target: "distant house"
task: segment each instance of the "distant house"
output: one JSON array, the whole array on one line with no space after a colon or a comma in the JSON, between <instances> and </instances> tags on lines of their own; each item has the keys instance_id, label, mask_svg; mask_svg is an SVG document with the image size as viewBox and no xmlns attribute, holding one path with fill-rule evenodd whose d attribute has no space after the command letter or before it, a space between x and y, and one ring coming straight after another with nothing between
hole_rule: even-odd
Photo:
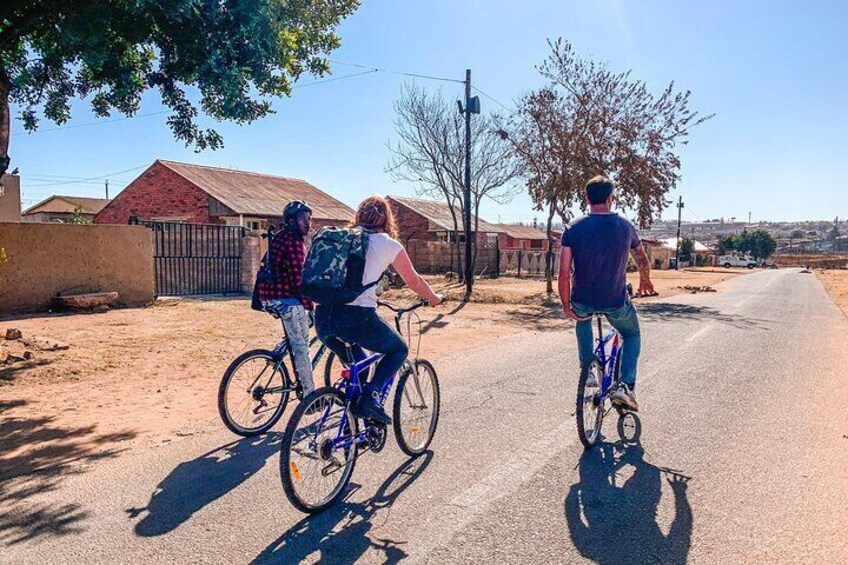
<instances>
[{"instance_id":1,"label":"distant house","mask_svg":"<svg viewBox=\"0 0 848 565\"><path fill-rule=\"evenodd\" d=\"M390 195L387 199L393 211L398 225L400 238L403 243L413 239L429 241L441 241L450 243L465 241L460 210L456 209L458 233L455 227L448 205L443 202ZM480 244L494 244L501 231L498 226L480 219L477 225L476 241ZM472 215L472 228L475 224Z\"/></svg>"},{"instance_id":2,"label":"distant house","mask_svg":"<svg viewBox=\"0 0 848 565\"><path fill-rule=\"evenodd\" d=\"M548 239L545 233L537 228L530 226L507 224L495 224L501 230L498 236L498 246L502 249L524 249L547 250L546 243Z\"/></svg>"},{"instance_id":3,"label":"distant house","mask_svg":"<svg viewBox=\"0 0 848 565\"><path fill-rule=\"evenodd\" d=\"M54 195L24 211L22 215L22 222L55 222L66 223L71 221L77 215L82 219L92 222L98 213L108 204L111 200L74 196Z\"/></svg>"},{"instance_id":4,"label":"distant house","mask_svg":"<svg viewBox=\"0 0 848 565\"><path fill-rule=\"evenodd\" d=\"M348 206L304 180L235 170L158 160L120 192L96 217L96 223L124 224L132 219L215 224L240 225L252 229L264 229L270 224L278 224L283 207L293 199L305 200L313 210L313 228L345 224L353 219L354 211Z\"/></svg>"},{"instance_id":5,"label":"distant house","mask_svg":"<svg viewBox=\"0 0 848 565\"><path fill-rule=\"evenodd\" d=\"M21 216L20 176L8 174L0 176L0 222L21 222Z\"/></svg>"}]
</instances>

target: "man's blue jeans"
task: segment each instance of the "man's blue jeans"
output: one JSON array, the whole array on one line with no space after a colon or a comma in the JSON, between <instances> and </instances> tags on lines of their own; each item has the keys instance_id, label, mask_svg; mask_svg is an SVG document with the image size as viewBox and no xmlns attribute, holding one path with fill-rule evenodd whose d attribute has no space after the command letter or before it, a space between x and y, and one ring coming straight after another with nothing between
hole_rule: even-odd
<instances>
[{"instance_id":1,"label":"man's blue jeans","mask_svg":"<svg viewBox=\"0 0 848 565\"><path fill-rule=\"evenodd\" d=\"M641 338L638 318L636 309L628 298L625 305L619 308L607 310L596 310L580 304L572 302L572 309L578 316L583 317L589 316L593 313L604 314L611 325L620 333L622 338L621 381L632 387L635 387L637 363L641 347ZM590 361L594 352L593 329L591 320L587 320L576 323L576 333L581 367Z\"/></svg>"}]
</instances>

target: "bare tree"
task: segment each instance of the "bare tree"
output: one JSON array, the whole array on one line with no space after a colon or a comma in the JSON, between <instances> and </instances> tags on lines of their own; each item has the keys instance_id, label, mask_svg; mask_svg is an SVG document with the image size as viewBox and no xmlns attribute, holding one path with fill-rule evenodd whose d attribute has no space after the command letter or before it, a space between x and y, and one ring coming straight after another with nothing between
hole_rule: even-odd
<instances>
[{"instance_id":1,"label":"bare tree","mask_svg":"<svg viewBox=\"0 0 848 565\"><path fill-rule=\"evenodd\" d=\"M400 99L395 102L395 126L398 140L389 146L392 153L387 169L394 181L406 181L414 184L419 195L445 201L452 217L454 233L464 230L464 119L456 110L456 106L448 102L439 91L432 94L412 84L404 86ZM501 204L508 203L517 191L516 184L518 161L514 159L509 148L502 144L495 133L492 116L479 115L472 119L471 186L472 213L474 218L473 233L477 233L479 225L479 209L483 198L489 198ZM458 237L452 241L459 255Z\"/></svg>"},{"instance_id":2,"label":"bare tree","mask_svg":"<svg viewBox=\"0 0 848 565\"><path fill-rule=\"evenodd\" d=\"M549 237L554 214L567 223L577 207L585 211L586 205L582 189L586 181L599 173L614 178L617 184L617 195L621 207L635 211L640 226L648 226L671 202L664 197L680 180L680 161L676 151L679 145L685 145L691 128L713 117L702 116L689 108L690 91L677 92L671 82L658 97L651 94L644 81L633 79L630 71L615 73L603 65L577 55L569 42L560 39L549 43L552 54L537 68L549 84L522 97L514 114L502 122L499 129L500 136L523 163L522 171L536 209L548 212L547 227ZM547 272L548 292L552 293L552 269L549 261Z\"/></svg>"}]
</instances>

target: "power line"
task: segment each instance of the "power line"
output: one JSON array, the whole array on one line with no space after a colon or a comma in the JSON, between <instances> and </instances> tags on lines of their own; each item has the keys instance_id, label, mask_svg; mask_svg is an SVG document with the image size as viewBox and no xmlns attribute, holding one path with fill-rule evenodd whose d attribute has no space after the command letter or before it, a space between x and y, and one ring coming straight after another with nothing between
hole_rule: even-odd
<instances>
[{"instance_id":1,"label":"power line","mask_svg":"<svg viewBox=\"0 0 848 565\"><path fill-rule=\"evenodd\" d=\"M425 79L464 84L465 81L461 80L422 74L405 71L399 71L381 68L378 67L342 61L334 59L327 59L329 62L337 64L366 69L379 72Z\"/></svg>"},{"instance_id":2,"label":"power line","mask_svg":"<svg viewBox=\"0 0 848 565\"><path fill-rule=\"evenodd\" d=\"M54 131L93 126L99 125L103 125L114 122L152 116L161 115L169 112L169 110L160 111L132 116L128 116L110 119L63 126L59 126L45 129L41 129L31 132L17 132L12 134L12 136L22 135L26 134L30 135L34 133L44 133Z\"/></svg>"},{"instance_id":3,"label":"power line","mask_svg":"<svg viewBox=\"0 0 848 565\"><path fill-rule=\"evenodd\" d=\"M116 172L93 177L83 178L76 181L67 181L54 183L30 185L33 188L51 186L57 186L71 184L78 184L82 181L102 180L112 176L116 176L120 174L130 172L149 166L147 163L136 167Z\"/></svg>"},{"instance_id":4,"label":"power line","mask_svg":"<svg viewBox=\"0 0 848 565\"><path fill-rule=\"evenodd\" d=\"M509 111L513 111L514 109L507 106L502 103L479 88L475 86L471 87L485 97L499 105L505 109Z\"/></svg>"},{"instance_id":5,"label":"power line","mask_svg":"<svg viewBox=\"0 0 848 565\"><path fill-rule=\"evenodd\" d=\"M371 69L365 71L342 76L325 79L299 85L292 86L292 90L300 88L303 88L312 86L336 81L355 77L374 73L380 71L377 69Z\"/></svg>"}]
</instances>

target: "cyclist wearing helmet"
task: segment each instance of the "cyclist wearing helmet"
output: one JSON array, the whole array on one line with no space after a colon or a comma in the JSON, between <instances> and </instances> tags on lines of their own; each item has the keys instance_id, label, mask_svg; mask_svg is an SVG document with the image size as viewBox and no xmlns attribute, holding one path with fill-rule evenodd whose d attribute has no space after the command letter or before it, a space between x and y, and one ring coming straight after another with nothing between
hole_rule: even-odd
<instances>
[{"instance_id":1,"label":"cyclist wearing helmet","mask_svg":"<svg viewBox=\"0 0 848 565\"><path fill-rule=\"evenodd\" d=\"M313 310L313 303L301 293L300 286L301 277L306 254L305 238L311 228L312 209L304 202L296 200L287 204L283 211L281 229L274 235L269 243L268 260L275 275L272 281L259 286L259 296L266 311L273 311L280 315L293 355L296 369L305 395L314 390L314 385L308 344L309 334L309 311Z\"/></svg>"},{"instance_id":2,"label":"cyclist wearing helmet","mask_svg":"<svg viewBox=\"0 0 848 565\"><path fill-rule=\"evenodd\" d=\"M637 313L626 290L626 269L629 253L633 252L640 274L639 293L653 293L654 289L650 277L650 263L635 227L626 219L611 211L614 185L611 180L602 176L596 176L587 183L586 190L590 213L571 222L563 233L558 285L564 314L577 321L576 331L581 367L592 359L593 351L593 333L591 319L592 314L603 314L622 336L621 384L612 396L613 402L625 406L633 411L638 411L635 393L636 369L641 346L641 338Z\"/></svg>"}]
</instances>

